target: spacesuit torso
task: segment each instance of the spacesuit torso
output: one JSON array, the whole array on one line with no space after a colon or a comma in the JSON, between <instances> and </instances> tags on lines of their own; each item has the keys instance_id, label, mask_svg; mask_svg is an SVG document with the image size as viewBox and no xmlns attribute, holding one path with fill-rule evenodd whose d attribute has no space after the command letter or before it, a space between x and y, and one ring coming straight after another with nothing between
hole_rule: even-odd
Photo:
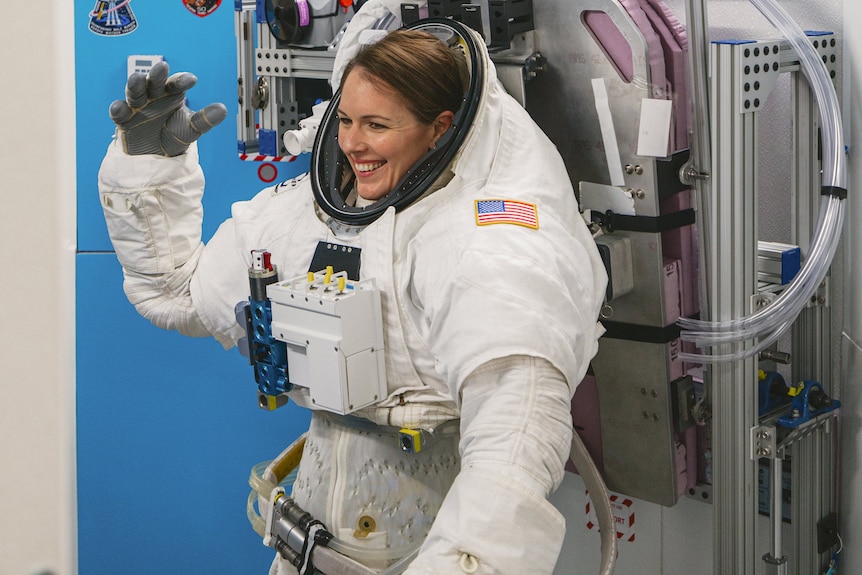
<instances>
[{"instance_id":1,"label":"spacesuit torso","mask_svg":"<svg viewBox=\"0 0 862 575\"><path fill-rule=\"evenodd\" d=\"M602 327L596 322L606 279L598 253L580 216L567 172L555 148L524 111L499 85L490 61L477 118L442 187L397 213L393 207L366 227L352 228L331 221L316 205L306 176L263 190L251 200L234 204L231 216L204 247L199 246L202 182L194 148L180 158L128 157L117 144L111 145L99 177L107 223L126 274L126 291L141 313L158 325L194 335L210 334L229 348L245 333L234 318L234 305L247 298L251 250L267 248L283 279L305 274L320 240L362 248L360 279L374 278L381 291L388 395L377 404L354 414L377 428L337 416L315 413L294 489L297 503L325 523L335 535L367 548L403 548L429 537L409 573L441 573L467 556L478 559L488 572L551 572L562 541L563 519L544 498L560 483L572 433L568 402L595 352ZM391 429L433 427L457 419L460 431L451 432L422 454L403 453ZM504 215L494 222L480 217L480 203L502 199L524 205L530 214L526 225ZM294 402L310 407L306 393L300 387L291 392ZM517 525L520 533L501 534L498 527ZM152 228L157 219L169 222L164 228ZM535 553L525 558L521 545Z\"/></svg>"}]
</instances>

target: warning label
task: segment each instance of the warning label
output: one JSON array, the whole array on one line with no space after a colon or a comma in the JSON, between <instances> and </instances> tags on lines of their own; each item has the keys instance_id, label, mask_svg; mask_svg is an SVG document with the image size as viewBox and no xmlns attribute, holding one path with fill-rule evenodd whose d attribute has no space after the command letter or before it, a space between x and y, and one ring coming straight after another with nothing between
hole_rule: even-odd
<instances>
[{"instance_id":1,"label":"warning label","mask_svg":"<svg viewBox=\"0 0 862 575\"><path fill-rule=\"evenodd\" d=\"M635 541L635 516L634 503L630 498L615 494L610 494L611 507L613 512L616 529L616 535L618 540ZM599 531L598 519L592 502L589 495L589 492L585 492L585 508L587 519L586 524L588 529Z\"/></svg>"}]
</instances>

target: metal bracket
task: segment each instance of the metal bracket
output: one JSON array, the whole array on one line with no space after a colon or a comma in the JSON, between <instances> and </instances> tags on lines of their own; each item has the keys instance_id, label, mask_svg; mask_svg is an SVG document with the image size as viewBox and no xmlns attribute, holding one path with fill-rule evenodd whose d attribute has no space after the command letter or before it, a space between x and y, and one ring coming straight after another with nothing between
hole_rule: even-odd
<instances>
[{"instance_id":1,"label":"metal bracket","mask_svg":"<svg viewBox=\"0 0 862 575\"><path fill-rule=\"evenodd\" d=\"M699 484L694 487L687 489L686 494L688 498L706 503L712 504L712 486L708 484Z\"/></svg>"},{"instance_id":2,"label":"metal bracket","mask_svg":"<svg viewBox=\"0 0 862 575\"><path fill-rule=\"evenodd\" d=\"M777 294L767 291L762 291L751 296L751 308L752 312L760 311L768 306L777 298Z\"/></svg>"},{"instance_id":3,"label":"metal bracket","mask_svg":"<svg viewBox=\"0 0 862 575\"><path fill-rule=\"evenodd\" d=\"M460 16L461 10L462 0L429 0L428 5L428 9L429 17L438 18L443 18L456 17Z\"/></svg>"},{"instance_id":4,"label":"metal bracket","mask_svg":"<svg viewBox=\"0 0 862 575\"><path fill-rule=\"evenodd\" d=\"M491 39L489 47L491 51L502 49L508 49L514 36L518 33L534 29L532 0L489 0Z\"/></svg>"},{"instance_id":5,"label":"metal bracket","mask_svg":"<svg viewBox=\"0 0 862 575\"><path fill-rule=\"evenodd\" d=\"M795 443L817 431L822 429L824 434L829 434L832 430L832 421L835 415L835 411L829 411L816 416L807 422L794 429L785 436L782 439L776 446L777 453L783 458L788 449Z\"/></svg>"},{"instance_id":6,"label":"metal bracket","mask_svg":"<svg viewBox=\"0 0 862 575\"><path fill-rule=\"evenodd\" d=\"M786 573L787 565L787 557L782 555L783 556L776 558L771 554L767 554L762 557L765 564L765 571L766 575L782 575Z\"/></svg>"},{"instance_id":7,"label":"metal bracket","mask_svg":"<svg viewBox=\"0 0 862 575\"><path fill-rule=\"evenodd\" d=\"M810 308L819 307L829 307L831 304L831 299L830 295L831 291L830 286L830 277L827 275L820 284L815 292L811 297L810 301L806 307Z\"/></svg>"},{"instance_id":8,"label":"metal bracket","mask_svg":"<svg viewBox=\"0 0 862 575\"><path fill-rule=\"evenodd\" d=\"M263 109L269 104L269 88L268 83L265 77L260 77L255 84L252 94L251 104L253 109Z\"/></svg>"},{"instance_id":9,"label":"metal bracket","mask_svg":"<svg viewBox=\"0 0 862 575\"><path fill-rule=\"evenodd\" d=\"M771 426L757 426L750 429L750 459L755 460L763 458L771 459L777 457L776 428Z\"/></svg>"},{"instance_id":10,"label":"metal bracket","mask_svg":"<svg viewBox=\"0 0 862 575\"><path fill-rule=\"evenodd\" d=\"M508 93L517 100L522 106L526 106L526 84L544 70L545 59L540 53L536 51L533 31L527 31L511 39L510 47L506 50L492 53L491 58L497 70L498 78Z\"/></svg>"},{"instance_id":11,"label":"metal bracket","mask_svg":"<svg viewBox=\"0 0 862 575\"><path fill-rule=\"evenodd\" d=\"M710 174L699 170L692 162L684 164L680 171L679 177L681 182L692 187L696 182L701 181L706 182L710 180Z\"/></svg>"}]
</instances>

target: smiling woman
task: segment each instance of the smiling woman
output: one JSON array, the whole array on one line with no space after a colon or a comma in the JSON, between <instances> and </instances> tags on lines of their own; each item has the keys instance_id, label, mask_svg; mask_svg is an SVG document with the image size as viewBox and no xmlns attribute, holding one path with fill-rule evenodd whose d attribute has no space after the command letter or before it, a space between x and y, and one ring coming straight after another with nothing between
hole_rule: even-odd
<instances>
[{"instance_id":1,"label":"smiling woman","mask_svg":"<svg viewBox=\"0 0 862 575\"><path fill-rule=\"evenodd\" d=\"M479 103L486 68L475 35L457 22L426 21L411 28L391 32L375 43L363 46L345 65L340 75L339 88L321 121L322 136L316 141L312 159L313 191L322 209L339 221L362 225L374 222L390 205L402 211L433 187L445 183L440 180L471 128Z\"/></svg>"},{"instance_id":2,"label":"smiling woman","mask_svg":"<svg viewBox=\"0 0 862 575\"><path fill-rule=\"evenodd\" d=\"M437 141L450 127L454 118L453 110L444 109L428 123L419 119L413 111L409 101L383 80L374 76L364 67L353 67L345 76L338 113L339 123L338 136L339 146L347 157L356 179L356 191L362 200L377 200L389 193L413 165L428 151L435 149ZM442 45L438 40L432 39L435 44Z\"/></svg>"}]
</instances>

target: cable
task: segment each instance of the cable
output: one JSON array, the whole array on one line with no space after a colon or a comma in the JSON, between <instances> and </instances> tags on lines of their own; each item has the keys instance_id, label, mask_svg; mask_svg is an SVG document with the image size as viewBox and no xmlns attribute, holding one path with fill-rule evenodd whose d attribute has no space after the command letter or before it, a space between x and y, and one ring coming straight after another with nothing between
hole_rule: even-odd
<instances>
[{"instance_id":1,"label":"cable","mask_svg":"<svg viewBox=\"0 0 862 575\"><path fill-rule=\"evenodd\" d=\"M582 478L590 495L591 500L595 506L601 537L601 566L600 575L609 575L613 574L617 553L617 542L615 522L607 488L593 460L576 431L573 433L570 457Z\"/></svg>"}]
</instances>

